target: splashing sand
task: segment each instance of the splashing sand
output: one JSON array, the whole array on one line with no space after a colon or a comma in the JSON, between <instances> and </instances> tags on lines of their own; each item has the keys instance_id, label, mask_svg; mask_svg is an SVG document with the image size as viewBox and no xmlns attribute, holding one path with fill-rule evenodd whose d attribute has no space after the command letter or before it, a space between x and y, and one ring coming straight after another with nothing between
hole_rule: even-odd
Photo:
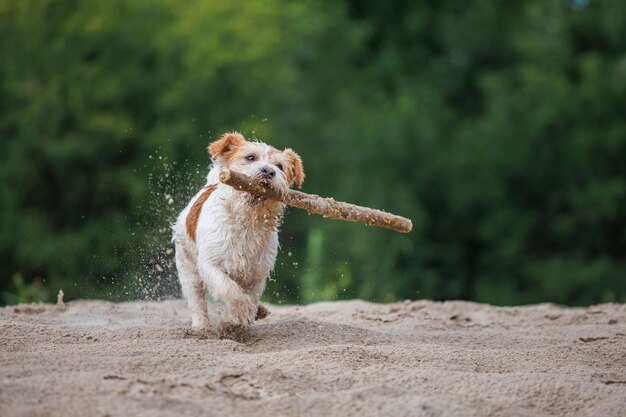
<instances>
[{"instance_id":1,"label":"splashing sand","mask_svg":"<svg viewBox=\"0 0 626 417\"><path fill-rule=\"evenodd\" d=\"M605 304L586 308L563 308L553 305L501 308L466 302L437 303L422 301L381 305L358 301L323 303L300 307L268 306L272 314L255 325L245 343L189 335L188 316L183 301L135 302L116 304L100 301L69 302L65 311L58 311L55 306L25 305L0 309L0 416L45 415L49 416L120 415L172 416L191 415L274 416L278 415L345 416L390 415L396 416L585 415L619 416L626 410L626 305Z\"/></svg>"}]
</instances>

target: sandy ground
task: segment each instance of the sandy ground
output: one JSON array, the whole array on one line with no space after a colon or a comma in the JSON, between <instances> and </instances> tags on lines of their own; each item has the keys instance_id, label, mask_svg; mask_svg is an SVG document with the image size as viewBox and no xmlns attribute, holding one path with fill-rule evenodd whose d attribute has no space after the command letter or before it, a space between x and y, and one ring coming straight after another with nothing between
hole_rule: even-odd
<instances>
[{"instance_id":1,"label":"sandy ground","mask_svg":"<svg viewBox=\"0 0 626 417\"><path fill-rule=\"evenodd\" d=\"M322 303L301 307L268 306L272 316L255 324L246 343L189 335L187 309L182 301L113 303L98 301L70 302L65 312L56 311L54 306L17 306L0 309L0 416L279 416L288 415L321 416L498 416L626 416L626 305L599 305L587 308L564 308L552 305L500 308L475 303L418 301L384 305L355 301Z\"/></svg>"}]
</instances>

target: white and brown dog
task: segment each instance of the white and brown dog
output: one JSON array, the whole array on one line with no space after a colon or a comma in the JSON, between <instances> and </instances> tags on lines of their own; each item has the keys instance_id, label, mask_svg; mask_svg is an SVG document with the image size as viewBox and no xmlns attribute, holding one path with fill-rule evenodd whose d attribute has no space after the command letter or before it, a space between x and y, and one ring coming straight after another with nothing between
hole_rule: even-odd
<instances>
[{"instance_id":1,"label":"white and brown dog","mask_svg":"<svg viewBox=\"0 0 626 417\"><path fill-rule=\"evenodd\" d=\"M288 189L294 183L300 188L305 178L301 158L291 149L280 151L264 143L248 141L239 133L227 133L208 147L213 163L207 178L207 184L191 200L179 216L173 228L176 253L176 263L183 294L189 305L193 330L204 330L210 328L206 292L226 306L225 315L220 320L220 326L226 327L231 325L249 327L255 319L264 317L268 312L258 303L267 279L274 267L278 249L278 232L285 206L281 202L256 198L219 182L219 173L224 167L252 176L281 191Z\"/></svg>"}]
</instances>

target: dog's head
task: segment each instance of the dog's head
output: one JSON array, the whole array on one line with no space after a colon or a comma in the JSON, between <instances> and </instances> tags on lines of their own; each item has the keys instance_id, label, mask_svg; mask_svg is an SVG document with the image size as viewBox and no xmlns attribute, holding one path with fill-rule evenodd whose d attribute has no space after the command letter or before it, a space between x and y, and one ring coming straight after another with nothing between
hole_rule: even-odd
<instances>
[{"instance_id":1,"label":"dog's head","mask_svg":"<svg viewBox=\"0 0 626 417\"><path fill-rule=\"evenodd\" d=\"M268 185L280 191L285 191L295 183L300 189L305 177L302 161L299 155L290 149L280 151L264 143L248 141L239 133L228 133L209 145L209 152L213 160L217 163L234 171L240 172L259 179L263 181Z\"/></svg>"}]
</instances>

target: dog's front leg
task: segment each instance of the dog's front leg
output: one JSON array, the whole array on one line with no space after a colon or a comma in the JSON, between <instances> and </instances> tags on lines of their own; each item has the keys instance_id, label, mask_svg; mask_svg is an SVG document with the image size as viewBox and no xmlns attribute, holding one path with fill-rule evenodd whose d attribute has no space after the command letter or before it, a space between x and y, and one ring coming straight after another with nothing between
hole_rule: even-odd
<instances>
[{"instance_id":1,"label":"dog's front leg","mask_svg":"<svg viewBox=\"0 0 626 417\"><path fill-rule=\"evenodd\" d=\"M199 267L200 275L213 297L225 304L232 319L237 324L247 326L252 324L256 316L257 308L255 304L247 294L245 294L239 285L220 269L209 263L199 261Z\"/></svg>"}]
</instances>

